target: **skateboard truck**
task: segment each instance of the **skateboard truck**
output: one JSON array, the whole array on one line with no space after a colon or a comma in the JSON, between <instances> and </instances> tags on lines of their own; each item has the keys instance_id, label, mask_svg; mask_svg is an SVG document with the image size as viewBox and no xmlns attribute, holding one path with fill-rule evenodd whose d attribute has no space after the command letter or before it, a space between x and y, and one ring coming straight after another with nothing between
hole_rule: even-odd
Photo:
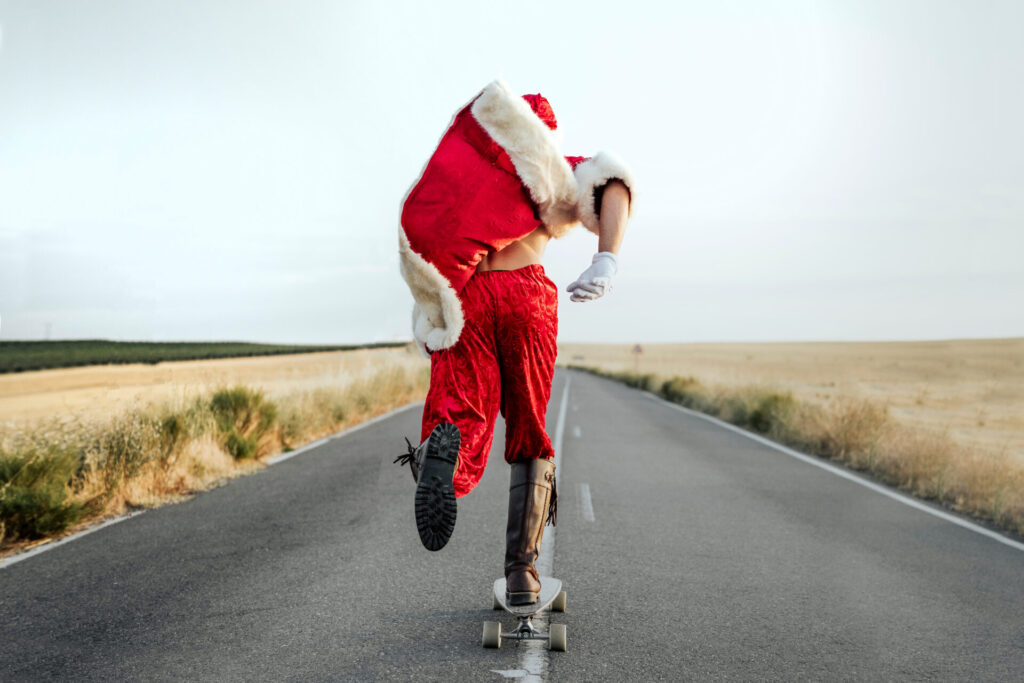
<instances>
[{"instance_id":1,"label":"skateboard truck","mask_svg":"<svg viewBox=\"0 0 1024 683\"><path fill-rule=\"evenodd\" d=\"M547 640L549 649L556 651L566 651L566 628L564 624L551 624L548 632L543 632L537 629L532 620L535 615L549 608L554 612L564 612L566 608L566 593L561 590L561 581L550 577L540 577L542 587L537 602L527 605L509 605L505 593L505 579L500 579L495 582L492 609L502 609L517 617L518 625L512 631L502 631L501 622L489 621L484 622L482 643L485 648L500 648L502 638L517 640Z\"/></svg>"},{"instance_id":2,"label":"skateboard truck","mask_svg":"<svg viewBox=\"0 0 1024 683\"><path fill-rule=\"evenodd\" d=\"M512 632L503 632L501 636L523 640L532 639L549 639L548 634L544 634L538 631L534 626L532 622L532 616L527 616L523 617L519 617L519 621L518 625Z\"/></svg>"}]
</instances>

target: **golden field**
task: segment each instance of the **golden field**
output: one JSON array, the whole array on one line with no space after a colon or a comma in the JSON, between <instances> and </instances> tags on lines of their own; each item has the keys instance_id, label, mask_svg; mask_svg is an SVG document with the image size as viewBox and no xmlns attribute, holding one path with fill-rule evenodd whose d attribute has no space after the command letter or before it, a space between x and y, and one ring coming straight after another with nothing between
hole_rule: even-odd
<instances>
[{"instance_id":1,"label":"golden field","mask_svg":"<svg viewBox=\"0 0 1024 683\"><path fill-rule=\"evenodd\" d=\"M824 405L837 400L864 400L886 408L895 422L919 431L948 438L972 450L1006 454L1024 463L1024 339L993 339L914 342L643 344L641 354L632 353L633 345L560 344L559 363L594 366L613 371L625 371L662 377L691 376L708 386L733 387L756 385L789 392L802 401Z\"/></svg>"},{"instance_id":2,"label":"golden field","mask_svg":"<svg viewBox=\"0 0 1024 683\"><path fill-rule=\"evenodd\" d=\"M192 396L209 392L217 387L240 384L264 391L271 399L324 387L339 387L361 380L386 367L416 370L427 367L427 361L414 349L406 347L287 355L265 356L142 364L108 365L67 368L0 375L0 426L19 426L43 419L103 419L129 408L186 400Z\"/></svg>"}]
</instances>

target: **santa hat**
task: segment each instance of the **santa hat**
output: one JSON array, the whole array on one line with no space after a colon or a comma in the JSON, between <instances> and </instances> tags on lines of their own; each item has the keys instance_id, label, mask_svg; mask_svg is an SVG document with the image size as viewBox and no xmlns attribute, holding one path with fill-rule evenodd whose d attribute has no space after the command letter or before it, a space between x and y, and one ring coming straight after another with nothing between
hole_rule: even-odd
<instances>
[{"instance_id":1,"label":"santa hat","mask_svg":"<svg viewBox=\"0 0 1024 683\"><path fill-rule=\"evenodd\" d=\"M562 237L581 221L593 233L599 230L600 193L612 178L625 182L632 196L633 180L628 168L612 155L603 152L592 158L562 156L552 131L558 126L549 102L541 95L516 96L503 81L494 81L457 114L416 182L403 200L399 241L401 271L414 297L413 328L416 340L431 350L447 349L458 341L464 322L459 294L485 254L497 251L525 236L543 224L554 237Z\"/></svg>"}]
</instances>

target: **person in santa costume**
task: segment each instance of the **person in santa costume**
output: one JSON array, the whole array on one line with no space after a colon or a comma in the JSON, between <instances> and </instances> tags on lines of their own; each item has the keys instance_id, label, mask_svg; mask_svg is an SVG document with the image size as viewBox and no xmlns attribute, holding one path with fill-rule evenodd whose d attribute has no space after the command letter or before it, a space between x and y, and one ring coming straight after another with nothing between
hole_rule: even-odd
<instances>
[{"instance_id":1,"label":"person in santa costume","mask_svg":"<svg viewBox=\"0 0 1024 683\"><path fill-rule=\"evenodd\" d=\"M557 350L557 288L539 264L548 240L565 236L580 223L598 236L598 251L578 279L568 286L572 302L590 302L606 294L617 271L617 254L632 207L633 181L629 169L611 153L600 153L591 158L563 156L552 132L558 126L549 102L541 94L518 96L502 81L494 81L457 112L425 168L403 201L399 242L401 272L415 299L412 318L414 337L431 362L430 386L423 411L421 443L395 460L410 465L416 483L415 512L420 539L428 550L440 550L451 536L456 518L456 499L469 493L478 483L486 465L498 412L506 419L505 459L511 466L505 568L510 604L530 604L538 599L540 583L534 566L546 522L555 523L557 494L551 442L544 428Z\"/></svg>"}]
</instances>

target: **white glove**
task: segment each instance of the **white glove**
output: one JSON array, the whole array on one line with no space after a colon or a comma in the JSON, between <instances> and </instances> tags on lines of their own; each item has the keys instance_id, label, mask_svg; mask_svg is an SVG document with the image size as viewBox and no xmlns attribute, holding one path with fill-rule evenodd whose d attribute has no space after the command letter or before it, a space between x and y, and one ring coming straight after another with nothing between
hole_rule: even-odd
<instances>
[{"instance_id":1,"label":"white glove","mask_svg":"<svg viewBox=\"0 0 1024 683\"><path fill-rule=\"evenodd\" d=\"M584 302L598 299L610 291L612 278L617 272L617 257L611 252L599 252L592 258L592 264L580 275L578 279L568 286L567 291L572 293L571 300L575 302Z\"/></svg>"}]
</instances>

